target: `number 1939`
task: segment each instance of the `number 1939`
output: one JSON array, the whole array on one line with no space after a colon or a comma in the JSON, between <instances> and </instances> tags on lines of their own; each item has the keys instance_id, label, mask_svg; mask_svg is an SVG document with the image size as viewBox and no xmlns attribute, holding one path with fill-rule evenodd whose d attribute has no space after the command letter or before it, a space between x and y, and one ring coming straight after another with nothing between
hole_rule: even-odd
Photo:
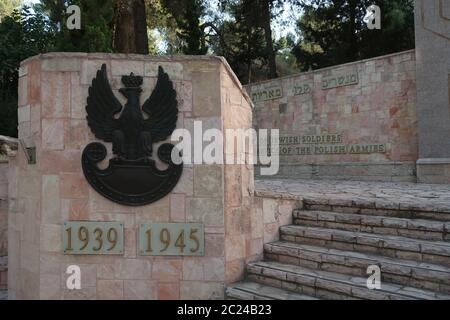
<instances>
[{"instance_id":1,"label":"number 1939","mask_svg":"<svg viewBox=\"0 0 450 320\"><path fill-rule=\"evenodd\" d=\"M119 222L82 221L65 221L63 228L63 254L85 254L90 255L107 254L123 254L123 224Z\"/></svg>"}]
</instances>

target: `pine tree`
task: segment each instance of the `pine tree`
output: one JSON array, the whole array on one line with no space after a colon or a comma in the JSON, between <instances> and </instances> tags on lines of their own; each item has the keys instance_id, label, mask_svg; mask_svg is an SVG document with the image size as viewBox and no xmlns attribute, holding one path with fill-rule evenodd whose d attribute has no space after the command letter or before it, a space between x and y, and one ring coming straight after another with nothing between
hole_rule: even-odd
<instances>
[{"instance_id":1,"label":"pine tree","mask_svg":"<svg viewBox=\"0 0 450 320\"><path fill-rule=\"evenodd\" d=\"M292 53L296 56L298 65L304 70L319 68L382 55L414 48L414 16L413 12L414 0L313 0L307 4L303 4L304 13L298 22L300 41L293 49ZM373 4L379 5L381 12L381 30L369 30L364 20L368 7Z\"/></svg>"}]
</instances>

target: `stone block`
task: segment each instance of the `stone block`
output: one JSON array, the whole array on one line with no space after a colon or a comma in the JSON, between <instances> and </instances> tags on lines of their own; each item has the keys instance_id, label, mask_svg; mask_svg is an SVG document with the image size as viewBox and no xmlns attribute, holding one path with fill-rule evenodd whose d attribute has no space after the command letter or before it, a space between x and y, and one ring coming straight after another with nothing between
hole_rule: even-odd
<instances>
[{"instance_id":1,"label":"stone block","mask_svg":"<svg viewBox=\"0 0 450 320\"><path fill-rule=\"evenodd\" d=\"M223 226L224 223L223 206L222 200L218 199L204 198L194 198L189 200L189 204L187 214L187 220L192 222L199 221L203 221L205 226Z\"/></svg>"},{"instance_id":2,"label":"stone block","mask_svg":"<svg viewBox=\"0 0 450 320\"><path fill-rule=\"evenodd\" d=\"M40 228L40 248L41 252L61 252L61 241L62 237L61 230L61 225L51 224L42 224Z\"/></svg>"},{"instance_id":3,"label":"stone block","mask_svg":"<svg viewBox=\"0 0 450 320\"><path fill-rule=\"evenodd\" d=\"M142 300L157 299L157 285L155 281L130 280L124 280L124 299L129 300Z\"/></svg>"},{"instance_id":4,"label":"stone block","mask_svg":"<svg viewBox=\"0 0 450 320\"><path fill-rule=\"evenodd\" d=\"M152 266L151 262L147 260L135 259L116 259L114 266L114 273L116 279L129 280L150 280L152 272Z\"/></svg>"},{"instance_id":5,"label":"stone block","mask_svg":"<svg viewBox=\"0 0 450 320\"><path fill-rule=\"evenodd\" d=\"M222 283L212 282L208 282L186 281L182 281L180 287L180 299L190 300L194 300L202 299L200 300L223 299L224 297L224 289Z\"/></svg>"},{"instance_id":6,"label":"stone block","mask_svg":"<svg viewBox=\"0 0 450 320\"><path fill-rule=\"evenodd\" d=\"M97 283L97 298L101 300L122 300L124 297L124 281L120 280L98 280Z\"/></svg>"},{"instance_id":7,"label":"stone block","mask_svg":"<svg viewBox=\"0 0 450 320\"><path fill-rule=\"evenodd\" d=\"M68 118L70 115L71 79L69 73L43 73L41 77L41 93L42 117L51 119L56 118ZM45 129L44 122L43 124L43 129Z\"/></svg>"},{"instance_id":8,"label":"stone block","mask_svg":"<svg viewBox=\"0 0 450 320\"><path fill-rule=\"evenodd\" d=\"M27 106L19 107L18 110L18 121L19 123L23 122L27 122L30 121L30 105L25 105Z\"/></svg>"},{"instance_id":9,"label":"stone block","mask_svg":"<svg viewBox=\"0 0 450 320\"><path fill-rule=\"evenodd\" d=\"M212 198L217 197L221 197L223 193L223 183L222 172L223 170L221 166L211 165L195 165L194 168L194 196L199 197L208 197Z\"/></svg>"},{"instance_id":10,"label":"stone block","mask_svg":"<svg viewBox=\"0 0 450 320\"><path fill-rule=\"evenodd\" d=\"M198 280L200 281L204 279L204 261L196 258L186 258L181 262L183 263L182 270L183 280Z\"/></svg>"},{"instance_id":11,"label":"stone block","mask_svg":"<svg viewBox=\"0 0 450 320\"><path fill-rule=\"evenodd\" d=\"M83 85L87 85L91 86L92 80L96 75L97 71L101 69L102 64L106 64L108 73L109 76L111 73L110 62L106 60L100 60L94 59L92 60L83 60L82 63L82 67L80 75L80 84Z\"/></svg>"},{"instance_id":12,"label":"stone block","mask_svg":"<svg viewBox=\"0 0 450 320\"><path fill-rule=\"evenodd\" d=\"M224 258L207 258L203 260L204 265L203 268L204 272L204 276L203 280L208 281L218 281L223 282L225 279L225 263Z\"/></svg>"},{"instance_id":13,"label":"stone block","mask_svg":"<svg viewBox=\"0 0 450 320\"><path fill-rule=\"evenodd\" d=\"M231 260L241 259L245 258L246 254L246 250L245 235L230 235L225 238L225 257L227 261L233 261Z\"/></svg>"},{"instance_id":14,"label":"stone block","mask_svg":"<svg viewBox=\"0 0 450 320\"><path fill-rule=\"evenodd\" d=\"M60 289L61 287L61 283L59 274L41 274L39 278L40 283L39 284L40 296L38 297L39 299L48 300L58 300L62 298Z\"/></svg>"},{"instance_id":15,"label":"stone block","mask_svg":"<svg viewBox=\"0 0 450 320\"><path fill-rule=\"evenodd\" d=\"M65 121L61 119L42 119L42 146L44 150L64 150L64 145L65 147L64 141L65 133L64 129Z\"/></svg>"},{"instance_id":16,"label":"stone block","mask_svg":"<svg viewBox=\"0 0 450 320\"><path fill-rule=\"evenodd\" d=\"M184 194L171 194L170 197L170 221L175 222L184 222L186 219L186 208L185 210L186 203L186 199Z\"/></svg>"},{"instance_id":17,"label":"stone block","mask_svg":"<svg viewBox=\"0 0 450 320\"><path fill-rule=\"evenodd\" d=\"M152 275L152 279L154 279L163 282L175 282L182 278L182 271L183 267L182 260L178 259L158 259L153 261Z\"/></svg>"},{"instance_id":18,"label":"stone block","mask_svg":"<svg viewBox=\"0 0 450 320\"><path fill-rule=\"evenodd\" d=\"M203 117L220 116L221 110L217 106L221 105L220 88L220 77L218 77L219 73L217 72L206 72L196 71L192 72L193 98L193 112L195 117Z\"/></svg>"},{"instance_id":19,"label":"stone block","mask_svg":"<svg viewBox=\"0 0 450 320\"><path fill-rule=\"evenodd\" d=\"M44 59L42 62L42 66L41 64L42 71L67 72L76 72L80 70L81 68L81 61L80 59L72 58L58 58L56 59Z\"/></svg>"},{"instance_id":20,"label":"stone block","mask_svg":"<svg viewBox=\"0 0 450 320\"><path fill-rule=\"evenodd\" d=\"M171 283L158 283L157 288L157 299L160 300L176 300L180 299L180 284L178 283L173 282Z\"/></svg>"},{"instance_id":21,"label":"stone block","mask_svg":"<svg viewBox=\"0 0 450 320\"><path fill-rule=\"evenodd\" d=\"M161 66L171 79L172 80L183 80L183 64L179 63L169 62L170 63L158 62L146 62L145 65L145 76L148 77L157 77L158 75L158 67Z\"/></svg>"},{"instance_id":22,"label":"stone block","mask_svg":"<svg viewBox=\"0 0 450 320\"><path fill-rule=\"evenodd\" d=\"M143 76L144 74L144 62L142 61L138 61L116 60L112 60L111 63L111 74L114 76L119 76L128 75L132 72L136 75Z\"/></svg>"},{"instance_id":23,"label":"stone block","mask_svg":"<svg viewBox=\"0 0 450 320\"><path fill-rule=\"evenodd\" d=\"M43 175L42 178L42 222L49 224L56 224L60 222L60 214L61 208L60 204L59 179L58 175Z\"/></svg>"}]
</instances>

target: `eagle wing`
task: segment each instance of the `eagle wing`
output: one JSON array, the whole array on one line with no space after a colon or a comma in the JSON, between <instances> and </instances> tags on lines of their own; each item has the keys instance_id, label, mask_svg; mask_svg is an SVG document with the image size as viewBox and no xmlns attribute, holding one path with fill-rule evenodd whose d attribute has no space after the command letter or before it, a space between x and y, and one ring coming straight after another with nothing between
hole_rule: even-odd
<instances>
[{"instance_id":1,"label":"eagle wing","mask_svg":"<svg viewBox=\"0 0 450 320\"><path fill-rule=\"evenodd\" d=\"M168 74L164 72L163 68L159 65L158 72L158 79L155 87L152 93L142 106L142 110L149 116L148 119L144 120L144 129L151 132L152 142L156 142L164 140L175 130L178 116L178 110L176 96L176 92L173 87L173 83L169 78Z\"/></svg>"},{"instance_id":2,"label":"eagle wing","mask_svg":"<svg viewBox=\"0 0 450 320\"><path fill-rule=\"evenodd\" d=\"M92 80L92 84L89 88L89 95L87 99L87 105L86 107L88 124L94 134L97 138L108 142L112 142L113 131L119 127L118 121L114 117L114 115L122 110L122 106L118 99L115 97L107 78L106 66L104 63L97 72L96 77Z\"/></svg>"}]
</instances>

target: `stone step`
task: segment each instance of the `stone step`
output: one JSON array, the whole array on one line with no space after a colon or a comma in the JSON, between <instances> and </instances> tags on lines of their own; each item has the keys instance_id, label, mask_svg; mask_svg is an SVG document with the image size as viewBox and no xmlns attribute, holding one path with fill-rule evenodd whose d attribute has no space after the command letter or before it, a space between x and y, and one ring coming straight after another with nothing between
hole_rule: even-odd
<instances>
[{"instance_id":1,"label":"stone step","mask_svg":"<svg viewBox=\"0 0 450 320\"><path fill-rule=\"evenodd\" d=\"M416 239L446 241L450 241L450 222L420 219L412 219L360 214L356 214L325 211L301 210L294 210L293 214L294 220L294 224L308 226L371 233L389 235L410 237Z\"/></svg>"},{"instance_id":2,"label":"stone step","mask_svg":"<svg viewBox=\"0 0 450 320\"><path fill-rule=\"evenodd\" d=\"M444 293L450 295L450 268L437 265L423 263L415 261L389 258L378 255L353 252L306 245L290 242L279 241L273 243L265 244L264 248L265 258L272 261L277 261L281 263L286 263L318 270L328 271L341 273L363 277L367 277L367 267L371 265L380 265L382 281Z\"/></svg>"},{"instance_id":3,"label":"stone step","mask_svg":"<svg viewBox=\"0 0 450 320\"><path fill-rule=\"evenodd\" d=\"M367 278L359 277L337 273L317 270L313 270L308 268L275 262L255 262L247 265L248 280L252 281L314 297L326 299L375 299L379 300L383 299L396 300L441 300L450 299L449 295L440 294L425 290L387 283L381 283L381 289L376 289L372 290L368 289L366 284Z\"/></svg>"},{"instance_id":4,"label":"stone step","mask_svg":"<svg viewBox=\"0 0 450 320\"><path fill-rule=\"evenodd\" d=\"M350 213L370 215L394 217L412 219L425 219L450 222L450 213L448 209L448 203L443 203L442 206L425 204L420 201L413 201L410 203L391 203L382 201L378 202L375 200L363 199L363 198L354 200L337 198L331 199L323 197L325 198L303 199L303 209L310 210L329 211L346 213Z\"/></svg>"},{"instance_id":5,"label":"stone step","mask_svg":"<svg viewBox=\"0 0 450 320\"><path fill-rule=\"evenodd\" d=\"M265 285L253 282L246 281L233 284L226 288L226 295L227 299L248 300L317 300L317 298L309 296L296 293L286 290Z\"/></svg>"},{"instance_id":6,"label":"stone step","mask_svg":"<svg viewBox=\"0 0 450 320\"><path fill-rule=\"evenodd\" d=\"M398 236L381 235L359 232L348 231L296 225L280 226L280 240L325 247L330 248L351 251L367 252L395 258L425 262L442 265L450 267L450 242L419 240Z\"/></svg>"},{"instance_id":7,"label":"stone step","mask_svg":"<svg viewBox=\"0 0 450 320\"><path fill-rule=\"evenodd\" d=\"M4 256L0 257L0 290L4 290L7 289L8 268L8 258L7 256Z\"/></svg>"}]
</instances>

